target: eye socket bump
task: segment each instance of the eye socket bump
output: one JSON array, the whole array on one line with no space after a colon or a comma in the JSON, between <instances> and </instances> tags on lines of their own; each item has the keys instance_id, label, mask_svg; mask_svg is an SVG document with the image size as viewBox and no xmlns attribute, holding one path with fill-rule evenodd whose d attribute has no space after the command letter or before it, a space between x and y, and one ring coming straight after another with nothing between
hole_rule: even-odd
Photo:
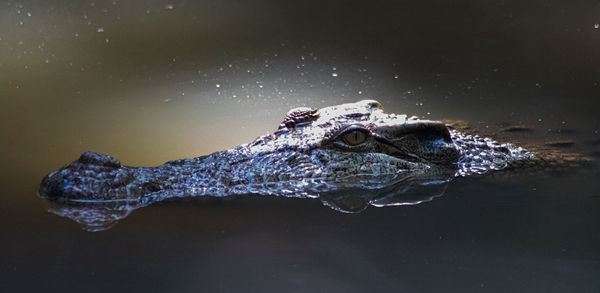
<instances>
[{"instance_id":1,"label":"eye socket bump","mask_svg":"<svg viewBox=\"0 0 600 293\"><path fill-rule=\"evenodd\" d=\"M367 132L361 129L352 129L342 134L343 141L347 144L351 146L355 146L364 143L366 140L368 135Z\"/></svg>"}]
</instances>

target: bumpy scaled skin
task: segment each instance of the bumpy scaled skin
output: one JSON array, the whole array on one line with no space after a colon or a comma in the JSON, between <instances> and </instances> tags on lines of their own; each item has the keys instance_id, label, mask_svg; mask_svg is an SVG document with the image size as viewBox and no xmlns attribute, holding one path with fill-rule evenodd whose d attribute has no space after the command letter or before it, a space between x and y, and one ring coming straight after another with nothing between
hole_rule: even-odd
<instances>
[{"instance_id":1,"label":"bumpy scaled skin","mask_svg":"<svg viewBox=\"0 0 600 293\"><path fill-rule=\"evenodd\" d=\"M455 130L449 130L442 122L422 120L404 115L386 114L378 101L367 100L319 109L299 108L290 111L275 133L257 138L254 142L202 157L172 161L157 167L131 167L121 165L119 161L109 156L87 151L76 161L45 177L40 188L40 195L57 201L94 202L126 202L138 207L172 197L211 196L223 196L239 194L256 194L304 197L346 188L379 189L401 182L418 182L422 185L432 182L449 181L451 177L482 173L505 168L513 162L534 158L531 152L508 144L500 144L490 139L463 134Z\"/></svg>"}]
</instances>

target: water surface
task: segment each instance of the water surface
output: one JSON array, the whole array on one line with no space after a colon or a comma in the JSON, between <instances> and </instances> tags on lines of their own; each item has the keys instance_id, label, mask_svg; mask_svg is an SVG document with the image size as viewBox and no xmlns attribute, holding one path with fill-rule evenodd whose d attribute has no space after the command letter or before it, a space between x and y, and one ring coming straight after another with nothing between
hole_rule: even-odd
<instances>
[{"instance_id":1,"label":"water surface","mask_svg":"<svg viewBox=\"0 0 600 293\"><path fill-rule=\"evenodd\" d=\"M323 206L319 200L265 197L163 203L138 210L108 231L96 233L84 232L73 221L48 213L36 193L42 177L89 150L111 154L130 166L154 166L173 159L203 155L245 143L276 128L288 109L299 106L320 107L364 99L380 99L388 112L409 114L430 119L462 119L481 126L526 125L532 132L511 134L543 143L560 140L573 141L571 150L599 156L600 42L600 1L535 1L515 4L504 1L305 1L298 3L266 1L184 1L180 2L62 1L3 1L0 6L0 142L2 186L0 212L0 292L113 291L162 291L185 292L209 291L468 292L597 292L600 288L600 186L593 169L453 180L442 197L420 205L368 209L358 214L342 214Z\"/></svg>"}]
</instances>

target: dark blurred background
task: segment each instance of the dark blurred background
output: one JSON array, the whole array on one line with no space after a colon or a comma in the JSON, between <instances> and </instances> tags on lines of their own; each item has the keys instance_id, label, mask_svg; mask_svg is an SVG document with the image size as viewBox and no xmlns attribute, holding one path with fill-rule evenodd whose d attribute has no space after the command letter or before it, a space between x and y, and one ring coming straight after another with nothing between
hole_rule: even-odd
<instances>
[{"instance_id":1,"label":"dark blurred background","mask_svg":"<svg viewBox=\"0 0 600 293\"><path fill-rule=\"evenodd\" d=\"M600 1L381 1L119 1L0 1L0 176L2 184L0 211L0 292L83 290L88 291L218 290L269 291L285 290L362 291L369 289L414 292L452 290L460 292L481 291L597 292L599 270L598 185L591 177L564 179L538 177L500 183L493 181L453 182L445 197L428 204L405 209L371 209L360 215L341 215L320 206L320 202L288 199L262 199L229 205L155 206L140 210L108 232L94 234L78 230L76 223L45 213L35 192L43 176L90 150L111 154L128 165L157 165L172 159L198 156L239 145L275 129L288 109L299 106L319 107L365 99L379 99L388 112L411 114L430 119L461 119L478 124L495 125L502 123L526 125L542 137L562 132L579 144L596 147L599 141L600 57ZM544 205L532 194L545 185Z\"/></svg>"}]
</instances>

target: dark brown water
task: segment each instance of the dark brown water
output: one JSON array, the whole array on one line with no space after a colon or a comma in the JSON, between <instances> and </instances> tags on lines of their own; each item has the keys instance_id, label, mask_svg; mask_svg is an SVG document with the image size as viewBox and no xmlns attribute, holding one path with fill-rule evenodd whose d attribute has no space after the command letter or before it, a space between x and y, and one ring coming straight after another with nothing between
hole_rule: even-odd
<instances>
[{"instance_id":1,"label":"dark brown water","mask_svg":"<svg viewBox=\"0 0 600 293\"><path fill-rule=\"evenodd\" d=\"M302 105L317 107L374 98L380 100L388 112L405 113L433 119L463 119L472 123L493 126L503 122L530 127L539 143L560 140L574 141L573 149L597 157L600 152L600 27L600 1L364 1L261 1L46 1L4 1L0 3L0 174L2 185L0 211L0 292L155 292L241 291L406 292L596 292L600 291L600 189L597 170L575 170L566 173L544 172L511 176L460 179L451 182L444 196L420 205L369 209L359 214L341 214L321 205L319 200L263 197L167 203L140 209L108 231L95 233L82 231L75 222L47 213L36 192L42 177L89 150L111 154L127 165L157 165L171 159L199 156L247 142L276 128L288 109Z\"/></svg>"}]
</instances>

